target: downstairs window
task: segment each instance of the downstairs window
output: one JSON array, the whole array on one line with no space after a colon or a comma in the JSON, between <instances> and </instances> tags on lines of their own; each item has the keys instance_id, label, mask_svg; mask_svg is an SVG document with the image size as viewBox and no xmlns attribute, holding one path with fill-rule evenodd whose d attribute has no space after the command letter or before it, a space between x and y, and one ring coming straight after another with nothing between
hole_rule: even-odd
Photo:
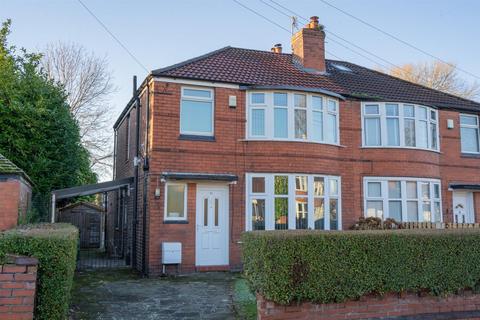
<instances>
[{"instance_id":1,"label":"downstairs window","mask_svg":"<svg viewBox=\"0 0 480 320\"><path fill-rule=\"evenodd\" d=\"M384 220L388 218L392 218L399 222L442 222L440 180L433 179L411 178L402 178L366 177L364 180L364 213L365 217L376 217Z\"/></svg>"},{"instance_id":2,"label":"downstairs window","mask_svg":"<svg viewBox=\"0 0 480 320\"><path fill-rule=\"evenodd\" d=\"M335 176L297 174L265 174L249 173L247 177L247 193L248 197L246 230L271 230L302 229L341 230L340 177Z\"/></svg>"}]
</instances>

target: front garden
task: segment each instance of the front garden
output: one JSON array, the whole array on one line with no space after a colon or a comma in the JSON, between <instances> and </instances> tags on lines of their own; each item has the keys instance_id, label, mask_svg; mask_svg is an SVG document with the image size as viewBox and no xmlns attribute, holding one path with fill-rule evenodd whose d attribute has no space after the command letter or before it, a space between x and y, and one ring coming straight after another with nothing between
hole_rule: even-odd
<instances>
[{"instance_id":1,"label":"front garden","mask_svg":"<svg viewBox=\"0 0 480 320\"><path fill-rule=\"evenodd\" d=\"M458 293L464 290L480 291L480 231L473 229L462 230L391 230L328 232L322 231L266 231L245 233L243 237L243 251L244 273L253 290L261 294L264 298L279 304L289 304L302 302L327 303L335 303L358 299L367 295L381 295L389 293L415 293L439 296Z\"/></svg>"},{"instance_id":2,"label":"front garden","mask_svg":"<svg viewBox=\"0 0 480 320\"><path fill-rule=\"evenodd\" d=\"M36 288L35 319L46 319L50 320L61 319L65 319L68 310L72 285L76 262L78 235L78 230L73 226L66 224L38 224L36 225L25 225L21 227L0 233L0 264L4 264L6 255L12 254L30 257L34 257L38 259L38 268Z\"/></svg>"}]
</instances>

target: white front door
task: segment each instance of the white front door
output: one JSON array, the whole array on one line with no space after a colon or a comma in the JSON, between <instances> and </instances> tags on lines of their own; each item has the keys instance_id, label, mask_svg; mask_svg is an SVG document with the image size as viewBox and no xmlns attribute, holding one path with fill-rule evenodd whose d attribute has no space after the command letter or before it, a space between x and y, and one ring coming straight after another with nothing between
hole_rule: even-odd
<instances>
[{"instance_id":1,"label":"white front door","mask_svg":"<svg viewBox=\"0 0 480 320\"><path fill-rule=\"evenodd\" d=\"M459 223L474 223L474 215L475 217L473 206L473 193L466 191L453 191L453 206L454 222Z\"/></svg>"},{"instance_id":2,"label":"white front door","mask_svg":"<svg viewBox=\"0 0 480 320\"><path fill-rule=\"evenodd\" d=\"M205 186L199 185L197 189L196 220L196 266L220 266L229 264L228 245L228 225L229 217L228 186Z\"/></svg>"}]
</instances>

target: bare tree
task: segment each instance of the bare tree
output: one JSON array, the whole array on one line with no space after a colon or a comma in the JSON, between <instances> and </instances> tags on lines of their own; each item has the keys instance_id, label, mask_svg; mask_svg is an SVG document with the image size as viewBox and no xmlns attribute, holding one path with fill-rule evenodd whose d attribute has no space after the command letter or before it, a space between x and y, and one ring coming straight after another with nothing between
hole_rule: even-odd
<instances>
[{"instance_id":1,"label":"bare tree","mask_svg":"<svg viewBox=\"0 0 480 320\"><path fill-rule=\"evenodd\" d=\"M480 84L476 82L470 83L459 76L455 64L436 61L429 63L406 64L402 66L393 68L384 72L393 76L415 83L441 91L456 95L468 99L476 99L480 97Z\"/></svg>"},{"instance_id":2,"label":"bare tree","mask_svg":"<svg viewBox=\"0 0 480 320\"><path fill-rule=\"evenodd\" d=\"M106 57L98 57L92 52L86 50L83 46L73 43L58 42L50 44L46 47L42 61L42 65L48 76L63 85L68 95L67 99L72 113L78 122L80 128L82 143L90 153L92 168L101 176L105 177L111 172L112 160L112 137L110 133L111 118L109 102L112 93L116 90L112 83L112 73L109 69Z\"/></svg>"}]
</instances>

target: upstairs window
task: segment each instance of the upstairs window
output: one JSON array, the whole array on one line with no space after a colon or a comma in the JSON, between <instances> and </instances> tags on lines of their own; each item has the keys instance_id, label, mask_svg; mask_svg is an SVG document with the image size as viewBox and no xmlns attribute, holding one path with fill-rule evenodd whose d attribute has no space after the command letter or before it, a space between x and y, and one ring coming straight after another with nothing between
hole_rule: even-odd
<instances>
[{"instance_id":1,"label":"upstairs window","mask_svg":"<svg viewBox=\"0 0 480 320\"><path fill-rule=\"evenodd\" d=\"M180 121L180 134L206 136L214 136L214 103L213 90L209 89L184 87L181 90Z\"/></svg>"},{"instance_id":2,"label":"upstairs window","mask_svg":"<svg viewBox=\"0 0 480 320\"><path fill-rule=\"evenodd\" d=\"M364 103L362 106L362 119L363 133L362 138L364 147L399 147L424 149L438 151L438 114L437 110L428 107L410 104L394 103Z\"/></svg>"},{"instance_id":3,"label":"upstairs window","mask_svg":"<svg viewBox=\"0 0 480 320\"><path fill-rule=\"evenodd\" d=\"M461 153L471 153L476 154L480 153L479 138L479 125L478 116L474 115L461 114L460 117L461 144Z\"/></svg>"},{"instance_id":4,"label":"upstairs window","mask_svg":"<svg viewBox=\"0 0 480 320\"><path fill-rule=\"evenodd\" d=\"M249 139L299 141L316 142L334 144L339 144L338 121L338 101L321 95L289 92L250 92L248 95L248 106L247 110L248 122L248 131L247 135Z\"/></svg>"}]
</instances>

